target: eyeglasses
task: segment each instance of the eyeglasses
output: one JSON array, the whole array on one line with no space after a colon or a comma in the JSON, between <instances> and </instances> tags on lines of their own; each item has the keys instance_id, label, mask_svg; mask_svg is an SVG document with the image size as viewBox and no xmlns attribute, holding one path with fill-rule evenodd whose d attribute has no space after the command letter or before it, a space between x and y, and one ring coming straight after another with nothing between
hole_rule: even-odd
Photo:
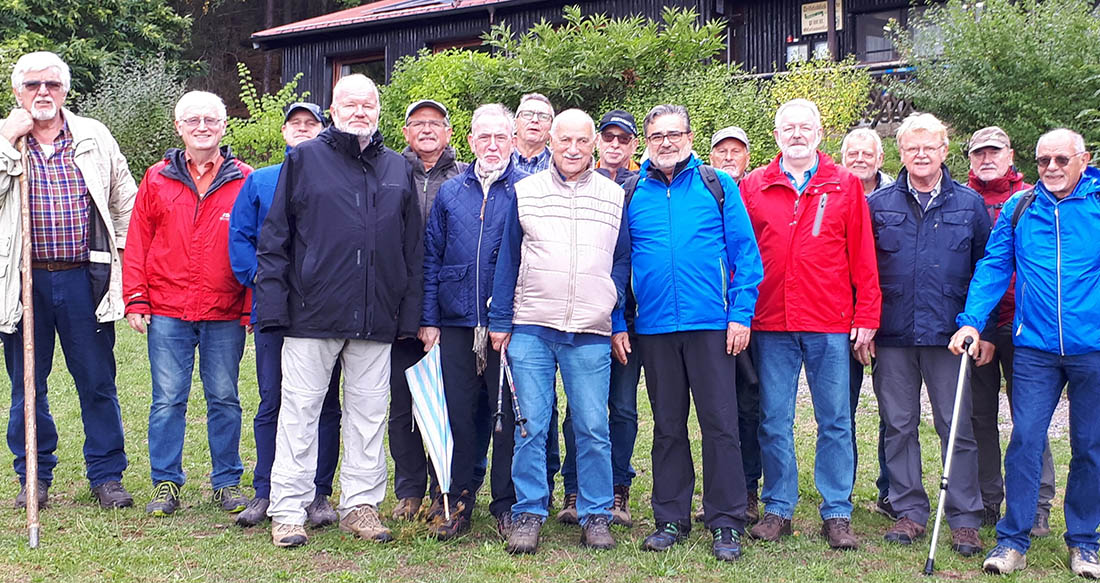
<instances>
[{"instance_id":1,"label":"eyeglasses","mask_svg":"<svg viewBox=\"0 0 1100 583\"><path fill-rule=\"evenodd\" d=\"M542 112L537 112L530 110L517 112L516 117L522 119L529 121L536 118L540 121L544 122L548 122L552 120L553 116L550 114Z\"/></svg>"},{"instance_id":2,"label":"eyeglasses","mask_svg":"<svg viewBox=\"0 0 1100 583\"><path fill-rule=\"evenodd\" d=\"M1052 156L1042 156L1035 158L1039 168L1043 169L1048 167L1052 161L1059 167L1065 167L1070 161L1072 159L1085 153L1084 151L1068 156L1061 155L1050 157Z\"/></svg>"},{"instance_id":3,"label":"eyeglasses","mask_svg":"<svg viewBox=\"0 0 1100 583\"><path fill-rule=\"evenodd\" d=\"M25 90L29 92L38 92L41 86L45 85L50 92L55 92L62 89L63 85L60 81L49 81L34 80L30 81L24 81L22 85Z\"/></svg>"},{"instance_id":4,"label":"eyeglasses","mask_svg":"<svg viewBox=\"0 0 1100 583\"><path fill-rule=\"evenodd\" d=\"M511 141L512 137L506 134L480 134L474 137L475 142L483 146L489 145L490 143L494 141L498 144L506 143Z\"/></svg>"},{"instance_id":5,"label":"eyeglasses","mask_svg":"<svg viewBox=\"0 0 1100 583\"><path fill-rule=\"evenodd\" d=\"M617 134L610 132L603 132L600 134L602 141L609 143L615 141L624 146L629 144L635 137L631 135L623 134Z\"/></svg>"},{"instance_id":6,"label":"eyeglasses","mask_svg":"<svg viewBox=\"0 0 1100 583\"><path fill-rule=\"evenodd\" d=\"M675 144L679 143L686 134L686 132L678 131L672 131L665 133L659 133L651 134L646 137L647 142L658 144L662 143L666 140L670 143Z\"/></svg>"},{"instance_id":7,"label":"eyeglasses","mask_svg":"<svg viewBox=\"0 0 1100 583\"><path fill-rule=\"evenodd\" d=\"M908 156L914 156L922 154L929 154L937 151L943 148L943 144L932 146L925 145L919 146L910 146L902 148L900 150Z\"/></svg>"},{"instance_id":8,"label":"eyeglasses","mask_svg":"<svg viewBox=\"0 0 1100 583\"><path fill-rule=\"evenodd\" d=\"M441 129L447 127L446 121L440 120L416 120L407 122L406 127L415 130L419 130L422 128L427 127L431 129Z\"/></svg>"},{"instance_id":9,"label":"eyeglasses","mask_svg":"<svg viewBox=\"0 0 1100 583\"><path fill-rule=\"evenodd\" d=\"M180 120L180 123L189 128L196 128L203 124L209 128L218 128L223 124L225 120L211 117L198 117L196 116Z\"/></svg>"}]
</instances>

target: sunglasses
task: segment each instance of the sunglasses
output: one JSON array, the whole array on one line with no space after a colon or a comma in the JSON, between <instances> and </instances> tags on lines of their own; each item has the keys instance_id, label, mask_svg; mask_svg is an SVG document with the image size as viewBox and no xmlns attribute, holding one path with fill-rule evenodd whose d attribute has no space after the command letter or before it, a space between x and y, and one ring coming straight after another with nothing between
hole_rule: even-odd
<instances>
[{"instance_id":1,"label":"sunglasses","mask_svg":"<svg viewBox=\"0 0 1100 583\"><path fill-rule=\"evenodd\" d=\"M1036 161L1040 169L1048 167L1052 161L1059 167L1065 167L1070 161L1070 160L1085 153L1086 152L1078 152L1070 156L1059 155L1057 156L1041 156L1036 158Z\"/></svg>"},{"instance_id":2,"label":"sunglasses","mask_svg":"<svg viewBox=\"0 0 1100 583\"><path fill-rule=\"evenodd\" d=\"M609 142L616 141L620 144L625 146L632 140L634 139L634 136L623 134L617 134L609 132L601 132L601 139L605 142Z\"/></svg>"},{"instance_id":3,"label":"sunglasses","mask_svg":"<svg viewBox=\"0 0 1100 583\"><path fill-rule=\"evenodd\" d=\"M41 86L45 85L48 90L52 92L59 91L64 85L59 81L46 81L34 80L32 81L24 81L22 85L25 90L31 92L38 92Z\"/></svg>"}]
</instances>

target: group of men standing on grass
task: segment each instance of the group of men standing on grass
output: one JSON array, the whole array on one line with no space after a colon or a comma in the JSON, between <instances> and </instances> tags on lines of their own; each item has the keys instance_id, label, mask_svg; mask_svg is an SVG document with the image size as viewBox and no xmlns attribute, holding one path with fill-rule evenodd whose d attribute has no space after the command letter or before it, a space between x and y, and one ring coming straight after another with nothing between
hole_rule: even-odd
<instances>
[{"instance_id":1,"label":"group of men standing on grass","mask_svg":"<svg viewBox=\"0 0 1100 583\"><path fill-rule=\"evenodd\" d=\"M1100 258L1087 244L1100 221L1100 179L1078 134L1061 128L1043 135L1036 149L1040 183L1030 188L1015 169L1009 137L996 126L979 130L969 140L970 187L954 181L946 168L947 128L929 113L907 117L896 134L903 168L895 180L882 172L882 142L874 131L855 130L844 139L841 165L819 150L824 131L816 104L799 98L781 105L775 115L776 158L749 173L749 139L740 127L723 128L710 139L709 166L696 155L690 115L682 105L657 105L637 128L633 116L617 109L595 120L576 108L558 113L541 94L525 94L514 114L499 103L477 108L467 138L475 161L456 161L447 106L426 98L406 108L403 154L385 148L378 126L381 99L373 81L359 74L342 78L334 85L330 127L317 104L291 104L282 129L288 150L283 164L254 171L222 146L226 108L215 94L190 91L175 106L175 126L185 147L169 150L136 186L108 129L63 108L69 85L69 68L53 53L30 53L16 63L11 84L19 105L0 126L0 327L13 388L8 440L21 481L25 473L19 292L19 176L27 172L31 207L39 446L39 503L47 503L58 440L45 393L56 330L81 401L87 474L94 498L107 509L133 505L120 479L127 465L115 381L113 321L124 315L132 329L147 335L152 384L148 447L154 491L145 511L168 516L179 507L186 408L196 349L206 401L213 501L248 527L270 518L276 546L300 546L309 540L305 525L333 524L366 540L393 540L378 510L386 489L385 429L395 465L396 520L426 517L432 534L444 540L466 533L487 469L497 529L512 553L535 553L559 467L556 374L564 384L565 498L557 520L581 524L580 544L600 550L616 546L610 524L632 525L629 503L641 368L654 417L652 507L655 525L641 548L664 552L691 531L694 473L686 419L693 399L702 434L703 502L694 515L710 531L717 560L739 559L742 535L770 542L791 534L799 487L793 431L799 373L805 369L818 428L814 471L823 537L833 549L858 548L850 523L857 461L854 420L864 366L869 365L880 412L878 510L896 520L883 538L908 545L924 535L929 516L918 442L921 385L927 388L937 432L946 448L959 359L969 337L977 367L961 410L947 514L954 550L967 557L983 551L978 526L997 523L997 544L984 561L986 571L1008 573L1025 566L1028 537L1047 535L1054 476L1045 431L1064 385L1069 384L1072 458L1064 508L1072 571L1100 578L1096 531L1100 518L1100 429L1086 417L1100 399ZM438 344L454 447L447 509L427 467L403 372ZM254 332L260 405L254 419L257 459L251 500L240 488L238 372L247 332ZM1003 367L1015 422L1002 486L996 405ZM338 508L329 502L341 440L344 448ZM634 163L639 134L646 140L644 161ZM516 387L495 397L504 373Z\"/></svg>"}]
</instances>

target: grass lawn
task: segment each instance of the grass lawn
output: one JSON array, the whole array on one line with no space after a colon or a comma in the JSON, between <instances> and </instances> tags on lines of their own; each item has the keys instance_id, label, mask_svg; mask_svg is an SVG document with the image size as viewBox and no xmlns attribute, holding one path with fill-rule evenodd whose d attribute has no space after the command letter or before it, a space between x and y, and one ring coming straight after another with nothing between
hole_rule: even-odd
<instances>
[{"instance_id":1,"label":"grass lawn","mask_svg":"<svg viewBox=\"0 0 1100 583\"><path fill-rule=\"evenodd\" d=\"M51 408L60 429L59 463L50 493L50 506L41 513L41 543L34 551L27 547L24 513L10 506L19 486L10 468L0 483L0 581L300 581L323 582L380 581L476 581L480 583L543 581L910 581L920 579L929 540L909 548L885 544L880 535L890 526L887 519L868 510L875 499L877 408L867 380L858 418L860 460L853 525L863 544L858 552L830 551L820 537L816 507L820 500L812 481L815 430L811 408L802 401L795 430L801 477L794 536L777 545L746 542L744 558L734 565L720 564L710 556L710 534L697 527L687 542L664 554L643 553L638 546L654 525L649 505L652 422L643 387L639 392L640 429L633 463L638 473L630 499L635 525L631 530L614 527L619 546L611 552L593 553L578 547L579 529L548 522L544 528L541 548L536 556L514 558L505 553L487 509L487 488L483 488L471 535L445 544L428 537L424 525L393 525L396 542L383 546L356 540L333 527L312 533L308 546L287 551L271 546L268 528L241 529L210 503L209 458L205 435L205 408L196 368L184 455L187 476L181 512L170 518L150 518L142 510L151 493L146 436L151 387L144 339L119 322L116 356L119 367L118 383L130 465L123 482L135 498L135 508L106 512L95 506L84 477L81 450L83 438L76 395L58 346L51 383ZM1068 438L1053 441L1059 490L1050 524L1055 535L1034 542L1026 571L1005 579L1016 581L1073 581L1060 534L1063 530L1062 494L1069 456ZM258 403L251 340L242 363L240 391L244 415L240 448L245 467L244 484L250 484L255 457L251 421ZM938 578L993 581L980 572L980 558L960 558L950 550L946 527L937 556ZM937 441L928 423L921 425L927 488L934 498L939 479ZM691 427L698 467L699 431L693 420ZM991 528L980 532L987 549L994 543ZM382 508L387 513L395 502L390 488ZM3 392L9 394L7 375L2 375ZM561 480L554 498L560 504Z\"/></svg>"}]
</instances>

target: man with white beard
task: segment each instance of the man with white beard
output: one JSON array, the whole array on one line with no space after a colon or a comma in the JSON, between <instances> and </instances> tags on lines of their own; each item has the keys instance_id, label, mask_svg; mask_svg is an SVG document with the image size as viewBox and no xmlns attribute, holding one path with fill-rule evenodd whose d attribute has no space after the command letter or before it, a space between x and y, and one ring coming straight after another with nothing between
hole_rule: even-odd
<instances>
[{"instance_id":1,"label":"man with white beard","mask_svg":"<svg viewBox=\"0 0 1100 583\"><path fill-rule=\"evenodd\" d=\"M12 89L18 105L0 125L0 328L7 371L11 381L11 406L8 424L8 444L15 457L14 468L23 486L14 502L18 508L26 505L22 313L20 298L20 174L28 173L31 224L34 318L38 473L37 500L45 506L57 459L58 434L48 406L46 382L52 368L56 332L79 398L85 438L83 451L93 498L104 508L131 507L133 499L120 484L127 462L115 377L114 322L122 317L121 258L137 188L115 140L101 122L76 115L64 107L71 80L69 67L53 52L34 52L19 58L11 75ZM25 141L27 168L16 146L20 139Z\"/></svg>"},{"instance_id":2,"label":"man with white beard","mask_svg":"<svg viewBox=\"0 0 1100 583\"><path fill-rule=\"evenodd\" d=\"M377 507L385 495L387 476L383 439L389 396L390 348L395 339L415 337L420 323L423 240L420 235L420 211L409 164L401 155L385 147L377 126L381 103L376 85L362 74L344 76L334 87L331 110L334 126L288 152L268 216L262 226L258 252L257 325L263 332L284 334L282 400L271 481L272 542L280 547L305 545L306 507L314 500L318 418L335 362L340 359L344 373L343 416L344 459L341 468L340 529L368 540L387 542L393 537L380 520Z\"/></svg>"}]
</instances>

